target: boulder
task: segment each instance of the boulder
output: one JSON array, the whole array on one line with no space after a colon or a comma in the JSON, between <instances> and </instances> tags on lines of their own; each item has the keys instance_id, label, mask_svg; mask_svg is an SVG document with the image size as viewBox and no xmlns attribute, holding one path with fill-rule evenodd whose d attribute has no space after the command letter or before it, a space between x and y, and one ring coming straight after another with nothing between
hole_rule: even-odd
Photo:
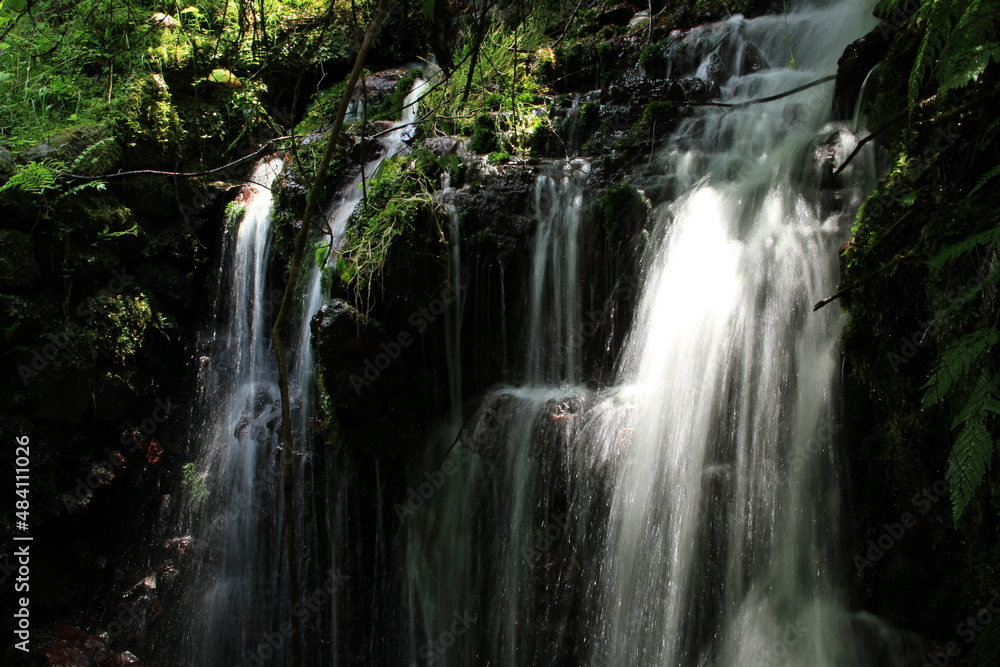
<instances>
[{"instance_id":1,"label":"boulder","mask_svg":"<svg viewBox=\"0 0 1000 667\"><path fill-rule=\"evenodd\" d=\"M891 43L876 29L846 47L838 62L837 75L834 94L834 113L837 119L848 119L853 116L855 106L865 80L871 70L887 55Z\"/></svg>"}]
</instances>

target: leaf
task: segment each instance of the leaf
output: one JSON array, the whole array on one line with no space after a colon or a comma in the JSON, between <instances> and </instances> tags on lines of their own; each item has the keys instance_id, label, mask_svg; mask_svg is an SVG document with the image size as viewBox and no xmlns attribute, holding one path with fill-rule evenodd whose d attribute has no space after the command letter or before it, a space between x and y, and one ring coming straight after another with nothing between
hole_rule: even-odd
<instances>
[{"instance_id":1,"label":"leaf","mask_svg":"<svg viewBox=\"0 0 1000 667\"><path fill-rule=\"evenodd\" d=\"M343 257L338 257L336 264L337 271L341 278L345 283L349 283L356 277L358 272L356 265Z\"/></svg>"},{"instance_id":2,"label":"leaf","mask_svg":"<svg viewBox=\"0 0 1000 667\"><path fill-rule=\"evenodd\" d=\"M953 521L958 522L982 482L991 460L994 448L993 440L983 423L977 420L968 421L959 434L950 453L946 478L950 486L952 505Z\"/></svg>"},{"instance_id":3,"label":"leaf","mask_svg":"<svg viewBox=\"0 0 1000 667\"><path fill-rule=\"evenodd\" d=\"M1000 164L988 172L981 178L973 189L968 193L967 197L970 197L983 187L987 182L1000 174Z\"/></svg>"},{"instance_id":4,"label":"leaf","mask_svg":"<svg viewBox=\"0 0 1000 667\"><path fill-rule=\"evenodd\" d=\"M425 20L432 24L433 24L434 18L436 0L424 0L422 7L422 12Z\"/></svg>"},{"instance_id":5,"label":"leaf","mask_svg":"<svg viewBox=\"0 0 1000 667\"><path fill-rule=\"evenodd\" d=\"M952 245L945 248L929 259L927 263L932 269L940 270L959 257L981 245L989 245L1000 242L1000 225L966 238Z\"/></svg>"},{"instance_id":6,"label":"leaf","mask_svg":"<svg viewBox=\"0 0 1000 667\"><path fill-rule=\"evenodd\" d=\"M965 336L942 353L934 372L926 383L922 387L925 391L922 401L922 407L926 408L943 400L960 379L961 381L980 360L1000 339L997 330L992 328L983 328Z\"/></svg>"},{"instance_id":7,"label":"leaf","mask_svg":"<svg viewBox=\"0 0 1000 667\"><path fill-rule=\"evenodd\" d=\"M32 161L22 167L0 188L0 192L16 187L23 191L37 194L54 187L57 176L56 169L63 168L63 164L47 158L41 162Z\"/></svg>"},{"instance_id":8,"label":"leaf","mask_svg":"<svg viewBox=\"0 0 1000 667\"><path fill-rule=\"evenodd\" d=\"M1000 61L1000 46L995 42L997 14L1000 10L1000 3L996 0L938 0L938 4L951 5L950 13L954 19L954 27L939 55L940 63L936 78L939 84L939 91L943 92L962 87L979 77L990 63Z\"/></svg>"},{"instance_id":9,"label":"leaf","mask_svg":"<svg viewBox=\"0 0 1000 667\"><path fill-rule=\"evenodd\" d=\"M984 421L990 412L1000 416L1000 403L995 395L997 384L992 376L982 371L977 381L973 385L966 398L963 407L953 421L951 428L954 432L963 424L972 419Z\"/></svg>"},{"instance_id":10,"label":"leaf","mask_svg":"<svg viewBox=\"0 0 1000 667\"><path fill-rule=\"evenodd\" d=\"M208 81L226 86L227 87L239 87L243 84L240 79L234 75L228 70L223 68L213 69L207 78Z\"/></svg>"}]
</instances>

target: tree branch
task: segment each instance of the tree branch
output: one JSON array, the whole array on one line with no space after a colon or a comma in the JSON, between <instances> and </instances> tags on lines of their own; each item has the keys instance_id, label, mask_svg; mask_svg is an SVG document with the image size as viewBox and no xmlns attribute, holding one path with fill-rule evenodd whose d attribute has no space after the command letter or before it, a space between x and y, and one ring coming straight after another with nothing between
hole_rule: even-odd
<instances>
[{"instance_id":1,"label":"tree branch","mask_svg":"<svg viewBox=\"0 0 1000 667\"><path fill-rule=\"evenodd\" d=\"M308 196L290 265L289 276L278 313L272 329L272 337L278 361L282 419L282 457L283 479L282 488L286 561L288 565L290 600L298 600L298 575L297 548L295 537L293 469L293 442L290 407L288 360L284 333L299 277L305 246L333 154L340 137L346 112L363 68L369 50L388 12L389 0L380 0L377 10L369 25L337 110L334 124ZM292 615L292 667L302 667L303 661L301 630L298 616Z\"/></svg>"}]
</instances>

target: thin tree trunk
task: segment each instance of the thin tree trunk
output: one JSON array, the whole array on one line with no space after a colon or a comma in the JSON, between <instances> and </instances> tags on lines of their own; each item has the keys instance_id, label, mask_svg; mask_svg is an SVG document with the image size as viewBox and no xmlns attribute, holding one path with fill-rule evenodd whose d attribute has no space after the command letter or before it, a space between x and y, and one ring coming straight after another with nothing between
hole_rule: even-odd
<instances>
[{"instance_id":1,"label":"thin tree trunk","mask_svg":"<svg viewBox=\"0 0 1000 667\"><path fill-rule=\"evenodd\" d=\"M299 593L298 566L294 516L293 444L290 410L288 364L284 332L293 300L302 262L305 246L319 202L318 201L331 159L339 139L348 106L370 48L388 12L389 0L382 0L368 28L340 103L325 151L319 164L306 204L300 229L297 235L289 272L289 278L272 331L273 340L278 362L282 417L282 459L283 475L282 490L285 552L288 566L289 595L293 605L298 601ZM292 667L300 667L304 664L301 631L297 615L291 618L292 628Z\"/></svg>"}]
</instances>

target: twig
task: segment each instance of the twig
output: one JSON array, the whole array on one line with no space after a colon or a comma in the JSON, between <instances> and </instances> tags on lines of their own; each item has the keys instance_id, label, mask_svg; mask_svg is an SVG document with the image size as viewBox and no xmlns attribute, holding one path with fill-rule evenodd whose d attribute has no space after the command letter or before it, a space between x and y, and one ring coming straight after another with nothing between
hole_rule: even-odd
<instances>
[{"instance_id":1,"label":"twig","mask_svg":"<svg viewBox=\"0 0 1000 667\"><path fill-rule=\"evenodd\" d=\"M247 155L225 165L208 170L196 172L178 172L155 170L138 170L126 172L118 172L96 176L89 176L67 173L63 175L76 179L88 181L101 180L138 175L152 175L189 178L209 175L223 171L243 163L271 153L277 152L284 149L279 147L270 148L275 142L299 138L295 134L271 139L255 152Z\"/></svg>"},{"instance_id":2,"label":"twig","mask_svg":"<svg viewBox=\"0 0 1000 667\"><path fill-rule=\"evenodd\" d=\"M571 25L582 4L583 0L579 0L577 4L566 23L562 32L556 41L552 44L551 48L556 48L568 32Z\"/></svg>"},{"instance_id":3,"label":"twig","mask_svg":"<svg viewBox=\"0 0 1000 667\"><path fill-rule=\"evenodd\" d=\"M836 79L836 75L830 75L809 83L775 95L734 103L710 102L694 102L682 101L676 103L687 106L714 106L728 108L740 108L756 104L768 102L783 98Z\"/></svg>"}]
</instances>

